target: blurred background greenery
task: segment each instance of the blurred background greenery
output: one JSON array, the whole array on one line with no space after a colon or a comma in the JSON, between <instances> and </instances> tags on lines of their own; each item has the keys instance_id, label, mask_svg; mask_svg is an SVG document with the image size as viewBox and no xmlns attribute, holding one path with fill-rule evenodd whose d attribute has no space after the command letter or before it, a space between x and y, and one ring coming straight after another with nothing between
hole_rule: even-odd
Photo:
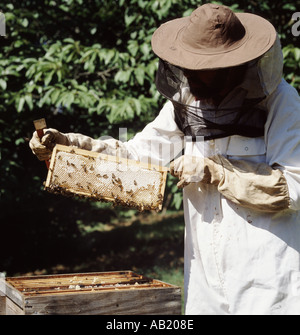
<instances>
[{"instance_id":1,"label":"blurred background greenery","mask_svg":"<svg viewBox=\"0 0 300 335\"><path fill-rule=\"evenodd\" d=\"M24 274L121 270L130 269L179 285L183 284L183 241L184 229L181 192L177 190L173 178L168 178L164 208L161 213L141 213L123 208L112 208L110 205L66 198L49 194L42 189L47 172L45 166L32 155L28 143L33 131L33 120L45 117L49 126L64 132L79 132L95 138L106 135L118 138L120 128L127 128L128 138L132 136L156 116L164 101L155 88L154 79L157 66L157 59L151 50L151 37L155 29L165 21L190 14L192 10L207 1L185 0L30 0L16 1L1 0L0 9L6 17L6 37L0 37L0 160L0 192L1 196L0 223L1 227L0 258L0 271L9 276ZM280 35L285 60L284 78L300 92L300 37L292 35L293 13L300 10L300 2L286 0L238 1L219 1L237 11L244 11L261 15L272 22Z\"/></svg>"}]
</instances>

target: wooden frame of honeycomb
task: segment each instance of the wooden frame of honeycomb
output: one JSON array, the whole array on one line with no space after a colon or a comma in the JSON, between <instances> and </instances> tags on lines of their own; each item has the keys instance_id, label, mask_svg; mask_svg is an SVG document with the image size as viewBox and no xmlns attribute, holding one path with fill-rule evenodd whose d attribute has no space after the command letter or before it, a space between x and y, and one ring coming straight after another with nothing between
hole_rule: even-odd
<instances>
[{"instance_id":1,"label":"wooden frame of honeycomb","mask_svg":"<svg viewBox=\"0 0 300 335\"><path fill-rule=\"evenodd\" d=\"M111 202L115 205L120 205L135 208L141 211L148 210L153 210L160 211L162 206L168 169L164 167L119 157L81 149L70 146L56 145L53 151L46 182L45 189L50 192L67 196L74 196L85 197L93 200L100 201Z\"/></svg>"}]
</instances>

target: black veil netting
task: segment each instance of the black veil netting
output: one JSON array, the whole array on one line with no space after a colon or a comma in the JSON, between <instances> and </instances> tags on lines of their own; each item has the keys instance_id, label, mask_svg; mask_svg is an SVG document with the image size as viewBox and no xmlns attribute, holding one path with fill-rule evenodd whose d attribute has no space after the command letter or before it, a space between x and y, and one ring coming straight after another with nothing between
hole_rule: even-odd
<instances>
[{"instance_id":1,"label":"black veil netting","mask_svg":"<svg viewBox=\"0 0 300 335\"><path fill-rule=\"evenodd\" d=\"M264 135L264 126L267 115L266 111L257 106L265 97L249 99L245 98L233 107L232 106L224 108L214 107L203 104L199 101L196 102L190 91L188 81L181 68L172 65L159 58L159 64L156 76L156 86L159 92L173 103L176 123L185 136L190 136L194 141L198 135L207 140L235 135L250 137L258 137Z\"/></svg>"}]
</instances>

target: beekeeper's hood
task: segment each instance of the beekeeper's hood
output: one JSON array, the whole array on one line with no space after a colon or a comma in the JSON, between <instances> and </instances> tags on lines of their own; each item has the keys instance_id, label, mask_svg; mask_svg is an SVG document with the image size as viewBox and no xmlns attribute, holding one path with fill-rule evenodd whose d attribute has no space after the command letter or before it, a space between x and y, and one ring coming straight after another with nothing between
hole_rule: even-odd
<instances>
[{"instance_id":1,"label":"beekeeper's hood","mask_svg":"<svg viewBox=\"0 0 300 335\"><path fill-rule=\"evenodd\" d=\"M205 4L194 11L190 17L169 21L156 30L152 39L152 49L160 57L156 80L157 89L165 96L172 101L174 105L176 122L186 135L199 136L209 139L238 134L244 136L255 137L263 135L266 113L257 105L265 98L275 90L282 78L283 61L280 42L273 26L266 20L253 14L238 13L234 14L229 8L219 5ZM234 90L234 95L221 106L210 108L191 99L188 81L184 74L184 69L197 70L218 69L240 65L246 64L247 68L244 80ZM189 38L192 34L193 38Z\"/></svg>"}]
</instances>

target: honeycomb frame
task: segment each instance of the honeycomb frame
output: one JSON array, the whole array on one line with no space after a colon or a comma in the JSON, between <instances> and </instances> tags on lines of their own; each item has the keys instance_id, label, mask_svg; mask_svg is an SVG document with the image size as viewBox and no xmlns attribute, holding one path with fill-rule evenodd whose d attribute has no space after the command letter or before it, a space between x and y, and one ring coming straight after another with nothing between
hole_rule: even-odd
<instances>
[{"instance_id":1,"label":"honeycomb frame","mask_svg":"<svg viewBox=\"0 0 300 335\"><path fill-rule=\"evenodd\" d=\"M47 177L45 184L45 189L49 192L66 196L74 196L86 198L97 201L110 202L114 205L119 205L138 209L139 211L150 210L160 211L162 207L168 168L124 158L81 149L72 146L56 145L53 150Z\"/></svg>"}]
</instances>

